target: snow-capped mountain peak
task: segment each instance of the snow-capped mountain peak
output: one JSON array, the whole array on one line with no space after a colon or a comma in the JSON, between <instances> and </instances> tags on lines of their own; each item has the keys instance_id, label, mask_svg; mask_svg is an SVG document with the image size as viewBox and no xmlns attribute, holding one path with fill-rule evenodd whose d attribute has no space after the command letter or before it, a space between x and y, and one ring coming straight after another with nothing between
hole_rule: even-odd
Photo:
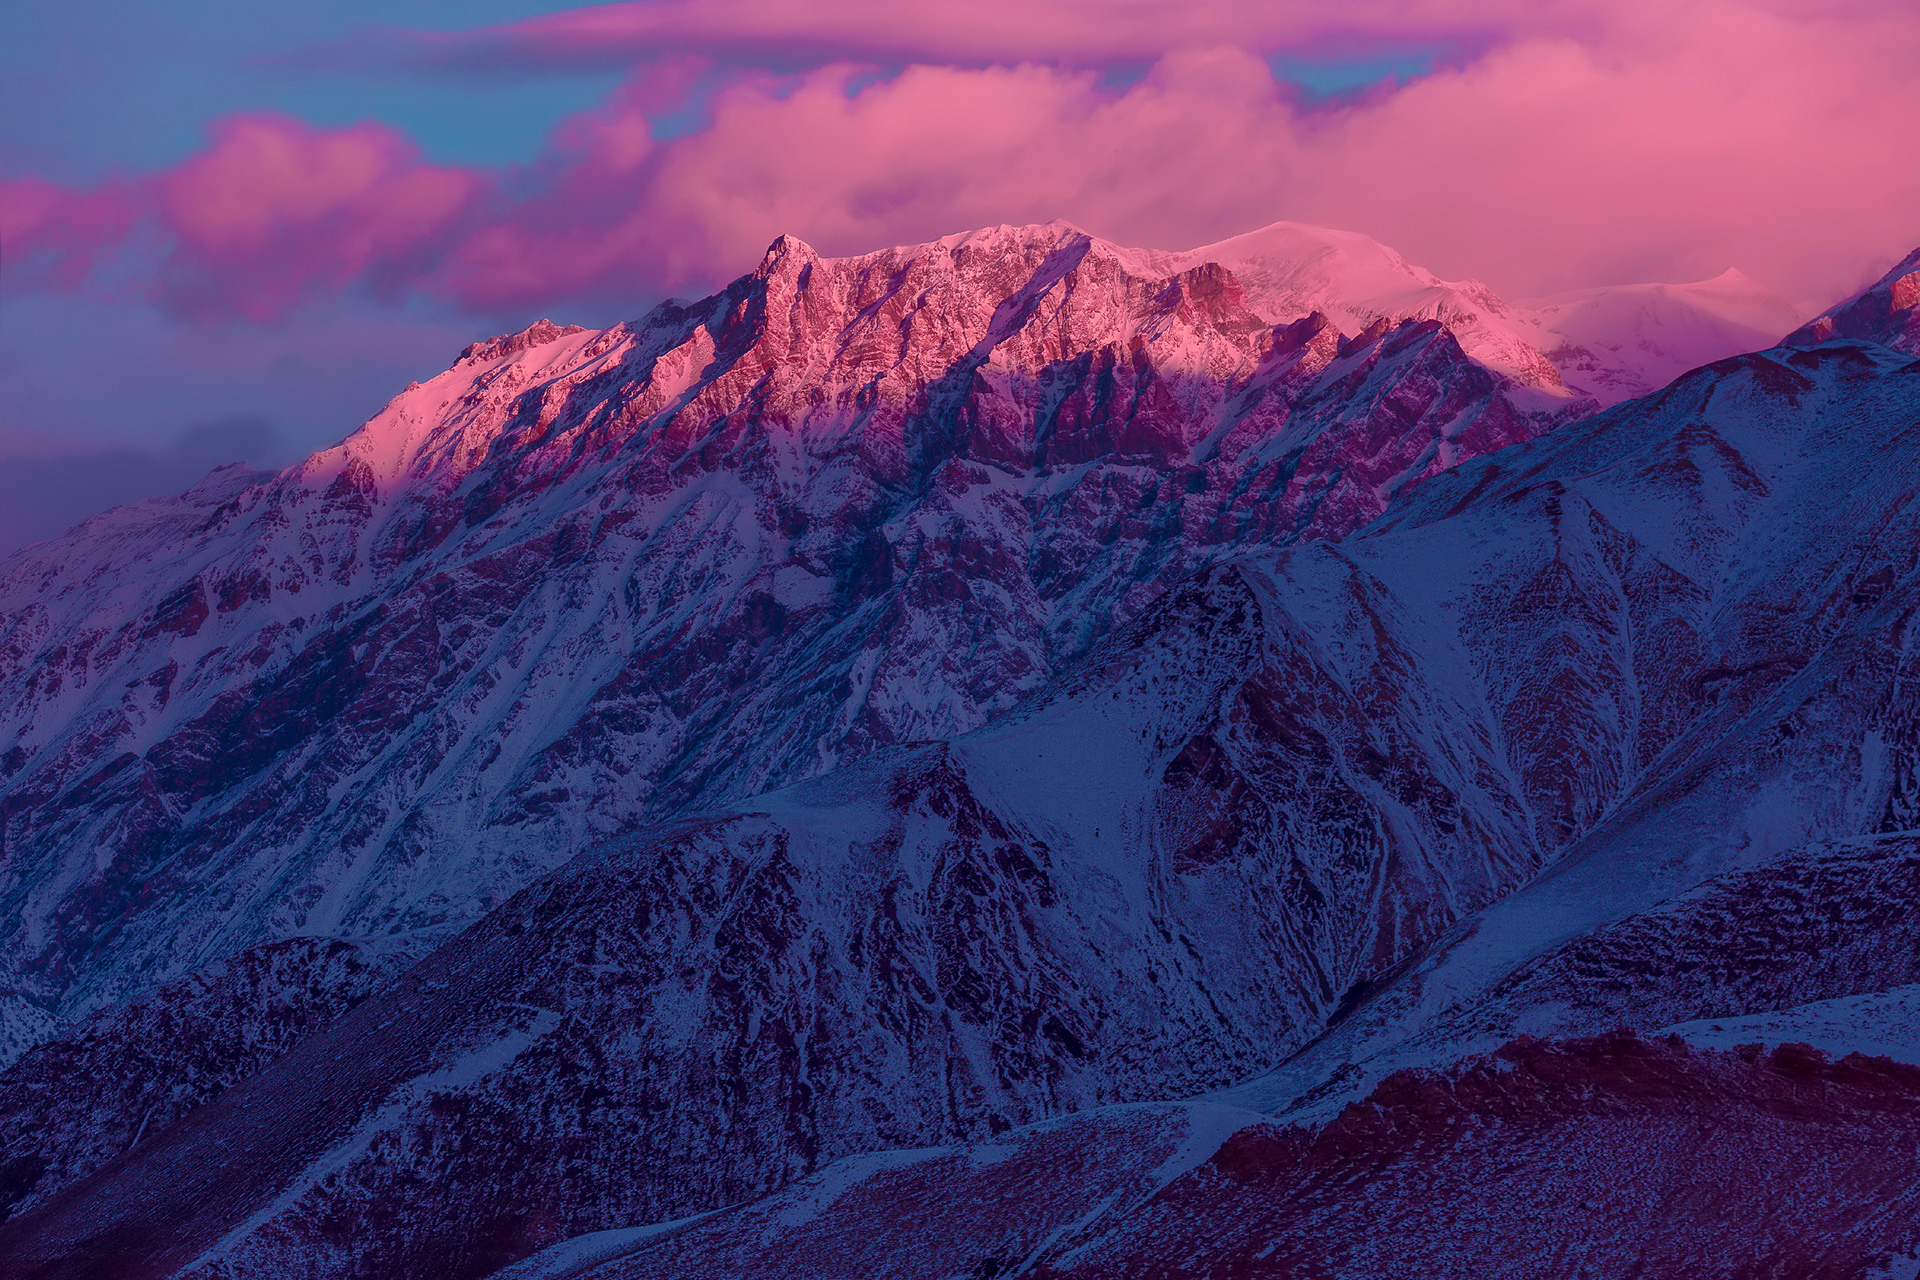
<instances>
[{"instance_id":1,"label":"snow-capped mountain peak","mask_svg":"<svg viewBox=\"0 0 1920 1280\"><path fill-rule=\"evenodd\" d=\"M1522 303L1522 321L1544 335L1538 340L1566 377L1607 405L1656 390L1685 372L1733 354L1770 347L1799 322L1800 314L1787 301L1732 267L1715 277L1688 284L1639 284L1586 289Z\"/></svg>"},{"instance_id":2,"label":"snow-capped mountain peak","mask_svg":"<svg viewBox=\"0 0 1920 1280\"><path fill-rule=\"evenodd\" d=\"M1379 320L1434 319L1445 324L1475 360L1550 397L1590 396L1605 406L1659 389L1681 373L1724 357L1771 346L1801 318L1786 301L1732 267L1712 279L1686 284L1638 284L1595 288L1510 304L1478 279L1448 281L1363 234L1287 221L1182 253L1125 251L1168 271L1211 260L1231 270L1245 289L1251 308L1276 323L1320 310L1350 333Z\"/></svg>"},{"instance_id":3,"label":"snow-capped mountain peak","mask_svg":"<svg viewBox=\"0 0 1920 1280\"><path fill-rule=\"evenodd\" d=\"M1559 373L1528 338L1510 307L1478 280L1446 281L1364 234L1280 221L1261 229L1192 250L1165 255L1168 264L1181 269L1203 261L1217 262L1231 270L1247 289L1254 308L1270 320L1283 321L1314 311L1324 312L1346 331L1357 331L1380 319L1437 320L1449 327L1472 357L1516 381L1565 397L1570 396Z\"/></svg>"}]
</instances>

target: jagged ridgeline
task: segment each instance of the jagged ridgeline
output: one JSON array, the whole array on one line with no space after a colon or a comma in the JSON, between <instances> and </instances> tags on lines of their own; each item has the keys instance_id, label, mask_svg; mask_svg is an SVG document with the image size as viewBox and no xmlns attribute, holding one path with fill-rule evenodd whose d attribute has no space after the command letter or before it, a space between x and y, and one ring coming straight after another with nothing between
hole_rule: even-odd
<instances>
[{"instance_id":1,"label":"jagged ridgeline","mask_svg":"<svg viewBox=\"0 0 1920 1280\"><path fill-rule=\"evenodd\" d=\"M827 260L784 238L756 271L714 297L602 332L548 326L469 348L449 372L406 391L348 441L274 477L222 471L180 498L119 509L14 560L5 586L0 710L7 811L8 1009L15 1041L249 945L297 934L436 940L593 843L690 808L756 793L893 745L967 732L1036 690L1189 572L1234 550L1348 533L1421 478L1592 408L1556 384L1524 385L1473 360L1438 322L1379 319L1346 336L1318 313L1270 323L1225 268L1145 259L1063 227L999 230L857 259Z\"/></svg>"}]
</instances>

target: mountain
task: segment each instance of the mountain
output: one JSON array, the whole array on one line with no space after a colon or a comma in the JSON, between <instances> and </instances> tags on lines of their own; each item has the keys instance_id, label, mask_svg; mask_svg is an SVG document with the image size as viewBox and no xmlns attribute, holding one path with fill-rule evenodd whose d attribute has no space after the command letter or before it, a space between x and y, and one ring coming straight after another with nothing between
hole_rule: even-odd
<instances>
[{"instance_id":1,"label":"mountain","mask_svg":"<svg viewBox=\"0 0 1920 1280\"><path fill-rule=\"evenodd\" d=\"M1881 347L1838 344L1729 360L1646 400L1469 463L1410 492L1358 536L1219 564L1112 635L1042 697L950 744L904 748L587 857L515 899L339 1022L20 1219L15 1258L113 1253L134 1274L348 1274L353 1267L476 1276L548 1239L689 1216L765 1192L787 1197L695 1231L626 1237L621 1273L737 1274L741 1242L813 1222L778 1187L839 1155L855 1157L826 1183L872 1220L906 1221L912 1158L854 1154L969 1139L968 1169L1039 1143L1031 1177L1063 1191L1022 1201L1025 1226L971 1216L962 1242L976 1261L1045 1252L1047 1267L1145 1268L1176 1177L1199 1177L1194 1222L1224 1254L1282 1228L1207 1188L1271 1125L1279 1168L1385 1109L1384 1141L1409 1142L1470 1201L1504 1140L1441 1156L1397 1115L1407 1089L1456 1093L1433 1117L1491 1115L1545 1152L1584 1142L1617 1164L1618 1125L1694 1134L1663 1166L1713 1183L1696 1156L1794 1144L1846 1151L1905 1104L1900 1071L1775 1055L1767 1063L1576 1039L1534 1051L1526 1035L1590 1036L1629 1016L1686 1023L1915 982L1901 895L1920 891L1910 837L1850 838L1911 827L1904 626L1920 588L1889 421L1911 419L1920 366ZM1334 1242L1368 1237L1371 1211L1348 1200L1289 1229ZM1852 1192L1798 1208L1819 1230L1840 1230L1886 1170L1862 1169ZM1736 1252L1766 1245L1738 1228L1766 1205L1735 1197L1703 1240ZM1212 1102L1138 1106L1249 1073L1255 1077ZM1518 1055L1544 1093L1488 1093ZM1753 1109L1783 1091L1807 1117L1782 1130ZM1829 763L1878 749L1876 766L1836 789ZM1622 1247L1698 1257L1643 1232ZM1315 1185L1349 1185L1379 1158L1358 1164ZM1263 1204L1320 1203L1277 1188Z\"/></svg>"},{"instance_id":2,"label":"mountain","mask_svg":"<svg viewBox=\"0 0 1920 1280\"><path fill-rule=\"evenodd\" d=\"M1285 222L1176 255L1134 252L1164 273L1212 261L1226 267L1244 284L1252 307L1267 319L1286 320L1318 310L1351 332L1383 318L1438 320L1456 335L1466 353L1488 367L1552 395L1564 389L1607 406L1659 390L1684 372L1730 356L1770 347L1799 323L1800 313L1777 295L1733 268L1712 279L1689 284L1633 284L1602 287L1509 304L1478 280L1446 281L1364 235Z\"/></svg>"},{"instance_id":3,"label":"mountain","mask_svg":"<svg viewBox=\"0 0 1920 1280\"><path fill-rule=\"evenodd\" d=\"M1716 278L1688 284L1641 284L1582 290L1520 304L1522 332L1535 331L1534 342L1555 365L1567 384L1607 405L1656 391L1690 370L1736 354L1771 347L1799 323L1800 315L1789 303L1731 267Z\"/></svg>"},{"instance_id":4,"label":"mountain","mask_svg":"<svg viewBox=\"0 0 1920 1280\"><path fill-rule=\"evenodd\" d=\"M1465 465L1407 495L1357 536L1232 564L1258 591L1269 641L1306 633L1336 673L1390 670L1403 701L1453 704L1434 724L1489 735L1517 810L1561 837L1544 871L1353 987L1322 1032L1275 1071L1185 1103L1091 1109L972 1144L849 1159L762 1201L651 1228L584 1234L503 1275L783 1275L1535 1275L1546 1256L1606 1273L1885 1276L1919 1257L1905 1148L1920 1072L1911 1062L1920 854L1914 839L1916 704L1910 623L1920 602L1920 566L1907 475L1920 399L1920 361L1858 338L1750 355L1695 372L1661 394ZM1254 776L1235 751L1212 790L1224 799ZM1456 761L1461 747L1446 737L1418 742L1417 757Z\"/></svg>"},{"instance_id":5,"label":"mountain","mask_svg":"<svg viewBox=\"0 0 1920 1280\"><path fill-rule=\"evenodd\" d=\"M1323 1140L1357 1156L1335 1183L1412 1169L1341 1219L1286 1217L1284 1229L1351 1239L1451 1177L1431 1211L1469 1205L1501 1142L1455 1156L1395 1109L1430 1093L1439 1127L1515 1124L1532 1151L1618 1152L1605 1115L1670 1126L1709 1112L1762 1150L1800 1139L1839 1151L1907 1104L1900 1071L1598 1037L1629 1015L1678 1025L1766 1014L1919 981L1901 937L1915 764L1904 624L1919 590L1904 476L1920 363L1865 339L1725 359L1616 409L1489 367L1436 318L1376 316L1351 335L1323 312L1275 324L1256 305L1284 274L1120 249L1059 226L1001 229L839 261L785 239L729 290L604 332L539 327L474 347L339 446L271 479L223 472L184 496L113 513L10 562L4 587L4 897L21 922L6 951L21 1056L0 1077L9 1122L0 1257L17 1274L483 1276L569 1238L556 1263L739 1275L745 1235L792 1258L848 1257L842 1201L932 1267L1166 1270L1152 1214L1176 1196L1223 1267L1251 1268L1278 1206L1320 1204L1295 1167ZM1805 1129L1750 1124L1768 1098L1834 1095ZM1721 1139L1711 1125L1661 1149L1672 1171ZM1218 1191L1233 1169L1265 1179L1258 1203ZM1808 1229L1852 1231L1847 1193ZM1008 1209L955 1220L973 1185ZM1658 1097L1621 1087L1641 1060ZM1519 1062L1538 1084L1492 1089ZM1769 1203L1734 1198L1728 1224Z\"/></svg>"},{"instance_id":6,"label":"mountain","mask_svg":"<svg viewBox=\"0 0 1920 1280\"><path fill-rule=\"evenodd\" d=\"M1010 707L1188 573L1236 547L1342 534L1378 513L1391 495L1465 457L1530 437L1591 407L1562 393L1547 399L1471 361L1436 322L1379 323L1350 336L1315 314L1276 328L1250 312L1235 278L1215 265L1144 277L1128 255L1066 227L1008 228L839 261L783 238L756 271L712 298L598 333L548 325L469 349L449 372L405 392L345 443L265 481L223 472L188 494L110 513L11 559L0 587L0 719L8 1008L16 1043L246 947L294 935L409 938L420 953L584 846L673 814L809 776L891 744L953 736Z\"/></svg>"}]
</instances>

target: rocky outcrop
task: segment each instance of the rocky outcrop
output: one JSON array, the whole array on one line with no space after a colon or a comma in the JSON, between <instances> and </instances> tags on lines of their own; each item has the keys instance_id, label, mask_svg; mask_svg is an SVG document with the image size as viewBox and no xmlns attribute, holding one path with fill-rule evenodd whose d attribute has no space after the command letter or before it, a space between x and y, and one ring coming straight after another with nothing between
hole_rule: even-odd
<instances>
[{"instance_id":1,"label":"rocky outcrop","mask_svg":"<svg viewBox=\"0 0 1920 1280\"><path fill-rule=\"evenodd\" d=\"M1785 340L1789 346L1813 346L1837 339L1855 339L1880 343L1911 354L1920 355L1920 250L1914 251L1866 289L1794 331Z\"/></svg>"}]
</instances>

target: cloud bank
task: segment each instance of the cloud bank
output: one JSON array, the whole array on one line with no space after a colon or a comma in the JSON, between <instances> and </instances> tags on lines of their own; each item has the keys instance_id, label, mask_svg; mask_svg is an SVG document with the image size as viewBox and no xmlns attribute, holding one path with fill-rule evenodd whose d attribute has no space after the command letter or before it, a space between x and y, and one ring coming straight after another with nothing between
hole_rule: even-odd
<instances>
[{"instance_id":1,"label":"cloud bank","mask_svg":"<svg viewBox=\"0 0 1920 1280\"><path fill-rule=\"evenodd\" d=\"M1636 279L1696 279L1735 264L1809 307L1824 305L1920 241L1920 132L1912 129L1912 67L1920 64L1920 19L1908 4L1791 5L1732 0L1687 4L1411 0L1328 5L1023 3L802 5L787 0L652 0L565 12L511 26L437 36L393 31L363 38L364 56L458 68L546 68L619 62L634 72L604 104L564 121L532 162L498 170L436 165L385 125L322 130L287 117L242 113L218 124L203 151L171 170L69 189L27 175L0 182L0 237L11 287L131 291L193 320L268 320L344 294L435 299L476 314L643 302L667 292L699 292L747 268L773 236L790 231L828 252L855 252L987 224L1064 218L1122 242L1180 249L1285 218L1365 231L1447 275L1478 275L1513 297ZM1373 51L1392 43L1444 50L1431 73L1330 101L1311 99L1272 70L1277 51Z\"/></svg>"}]
</instances>

